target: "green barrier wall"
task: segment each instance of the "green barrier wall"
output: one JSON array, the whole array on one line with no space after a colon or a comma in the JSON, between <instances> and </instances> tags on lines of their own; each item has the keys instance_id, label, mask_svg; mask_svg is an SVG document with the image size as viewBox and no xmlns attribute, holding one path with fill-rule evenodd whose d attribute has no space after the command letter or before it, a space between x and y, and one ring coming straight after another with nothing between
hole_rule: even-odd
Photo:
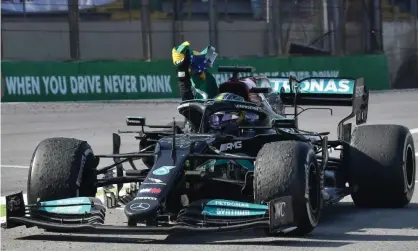
<instances>
[{"instance_id":1,"label":"green barrier wall","mask_svg":"<svg viewBox=\"0 0 418 251\"><path fill-rule=\"evenodd\" d=\"M156 99L173 98L178 96L178 88L176 87L174 67L168 61L150 63L144 62L82 62L78 63L66 62L43 62L39 63L35 62L2 62L2 73L4 81L4 96L1 102L44 101L60 101L93 100L138 99Z\"/></svg>"},{"instance_id":2,"label":"green barrier wall","mask_svg":"<svg viewBox=\"0 0 418 251\"><path fill-rule=\"evenodd\" d=\"M70 101L140 99L156 99L179 98L175 71L170 60L165 61L143 62L52 62L2 62L2 102ZM377 56L333 57L293 58L258 58L233 60L225 59L219 59L216 65L241 65L254 66L258 73L263 73L273 77L294 75L299 79L307 77L351 77L356 78L363 77L367 86L372 90L378 90L389 89L389 79L386 56ZM230 74L219 73L213 72L218 83L227 80Z\"/></svg>"}]
</instances>

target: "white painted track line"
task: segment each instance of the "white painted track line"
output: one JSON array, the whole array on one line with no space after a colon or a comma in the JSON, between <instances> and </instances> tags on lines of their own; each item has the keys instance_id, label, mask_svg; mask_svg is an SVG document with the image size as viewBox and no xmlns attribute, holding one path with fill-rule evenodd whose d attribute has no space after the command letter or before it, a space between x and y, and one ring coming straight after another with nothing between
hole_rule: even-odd
<instances>
[{"instance_id":1,"label":"white painted track line","mask_svg":"<svg viewBox=\"0 0 418 251\"><path fill-rule=\"evenodd\" d=\"M3 165L2 163L1 167L10 168L17 168L28 169L29 167L30 166L16 165Z\"/></svg>"},{"instance_id":2,"label":"white painted track line","mask_svg":"<svg viewBox=\"0 0 418 251\"><path fill-rule=\"evenodd\" d=\"M413 134L418 133L418 128L413 128L415 129L410 129L411 134Z\"/></svg>"}]
</instances>

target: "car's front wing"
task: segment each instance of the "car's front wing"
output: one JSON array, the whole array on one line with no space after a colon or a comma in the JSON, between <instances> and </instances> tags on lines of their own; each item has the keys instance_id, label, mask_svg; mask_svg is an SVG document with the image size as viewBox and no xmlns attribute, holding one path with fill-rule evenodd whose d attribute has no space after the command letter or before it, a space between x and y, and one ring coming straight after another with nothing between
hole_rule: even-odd
<instances>
[{"instance_id":1,"label":"car's front wing","mask_svg":"<svg viewBox=\"0 0 418 251\"><path fill-rule=\"evenodd\" d=\"M274 200L269 203L265 210L266 214L257 218L245 217L237 217L235 220L228 215L228 222L220 217L214 220L219 220L219 226L211 224L205 224L205 218L210 218L210 216L205 216L199 219L196 219L195 224L188 224L180 221L171 225L166 224L158 226L142 226L104 225L104 209L99 200L92 198L81 197L55 201L42 202L42 204L25 206L22 193L6 196L6 221L2 227L7 229L20 226L33 227L35 226L42 229L58 232L78 232L104 234L165 234L181 232L227 232L258 228L269 229L270 232L282 232L295 227L291 196L282 197ZM210 205L205 210L210 211ZM214 218L210 219L213 223Z\"/></svg>"}]
</instances>

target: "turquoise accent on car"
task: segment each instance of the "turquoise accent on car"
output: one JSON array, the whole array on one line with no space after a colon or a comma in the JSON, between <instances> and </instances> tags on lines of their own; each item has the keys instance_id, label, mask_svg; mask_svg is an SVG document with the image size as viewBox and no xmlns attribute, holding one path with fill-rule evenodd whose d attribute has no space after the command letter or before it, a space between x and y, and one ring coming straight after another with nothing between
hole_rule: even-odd
<instances>
[{"instance_id":1,"label":"turquoise accent on car","mask_svg":"<svg viewBox=\"0 0 418 251\"><path fill-rule=\"evenodd\" d=\"M206 206L225 207L232 208L236 208L258 210L268 210L268 206L267 205L248 203L249 202L244 202L228 200L218 199L213 199L215 200L211 200L206 203Z\"/></svg>"},{"instance_id":2,"label":"turquoise accent on car","mask_svg":"<svg viewBox=\"0 0 418 251\"><path fill-rule=\"evenodd\" d=\"M354 79L340 78L308 78L300 81L300 93L321 94L354 94L354 89L355 81ZM269 78L274 92L280 92L281 88L283 87L286 93L290 92L290 86L288 78Z\"/></svg>"},{"instance_id":3,"label":"turquoise accent on car","mask_svg":"<svg viewBox=\"0 0 418 251\"><path fill-rule=\"evenodd\" d=\"M268 211L268 206L266 205L257 204L228 200L218 199L214 199L216 200L211 200L207 202L202 212L201 211L202 215L232 217L230 216L250 216L265 215Z\"/></svg>"},{"instance_id":4,"label":"turquoise accent on car","mask_svg":"<svg viewBox=\"0 0 418 251\"><path fill-rule=\"evenodd\" d=\"M203 215L216 216L222 216L227 217L236 216L240 217L245 216L250 216L265 215L266 211L259 210L243 209L233 209L227 208L209 207L205 207L202 212Z\"/></svg>"},{"instance_id":5,"label":"turquoise accent on car","mask_svg":"<svg viewBox=\"0 0 418 251\"><path fill-rule=\"evenodd\" d=\"M87 197L75 197L77 198L72 198L57 200L50 201L40 202L40 206L39 210L44 211L49 213L62 214L83 214L87 212L90 212L92 206L91 205L90 199ZM67 205L72 205L70 206L65 206ZM78 205L73 205L76 204Z\"/></svg>"},{"instance_id":6,"label":"turquoise accent on car","mask_svg":"<svg viewBox=\"0 0 418 251\"><path fill-rule=\"evenodd\" d=\"M204 169L209 169L222 165L227 164L229 160L210 160L198 167ZM254 169L254 166L252 162L248 160L236 160L237 163L243 167L251 171L255 170Z\"/></svg>"},{"instance_id":7,"label":"turquoise accent on car","mask_svg":"<svg viewBox=\"0 0 418 251\"><path fill-rule=\"evenodd\" d=\"M200 168L205 169L209 169L213 168L216 164L216 160L210 160L206 161L202 166L201 164Z\"/></svg>"},{"instance_id":8,"label":"turquoise accent on car","mask_svg":"<svg viewBox=\"0 0 418 251\"><path fill-rule=\"evenodd\" d=\"M254 169L254 166L252 162L248 160L236 160L236 162L245 168L251 171L255 170ZM229 161L227 160L218 160L215 162L215 166L217 166L225 164Z\"/></svg>"}]
</instances>

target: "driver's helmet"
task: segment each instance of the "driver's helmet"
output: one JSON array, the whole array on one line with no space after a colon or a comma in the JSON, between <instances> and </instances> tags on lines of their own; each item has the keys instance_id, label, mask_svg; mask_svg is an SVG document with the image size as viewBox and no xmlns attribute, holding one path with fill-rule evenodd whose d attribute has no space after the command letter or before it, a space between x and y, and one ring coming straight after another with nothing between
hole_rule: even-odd
<instances>
[{"instance_id":1,"label":"driver's helmet","mask_svg":"<svg viewBox=\"0 0 418 251\"><path fill-rule=\"evenodd\" d=\"M209 119L210 128L216 130L221 130L228 133L235 134L231 131L235 131L244 118L244 114L239 111L221 111L223 112L218 112L211 115ZM242 96L232 93L221 93L214 98L214 100L220 101L224 100L237 101L245 102L245 100Z\"/></svg>"},{"instance_id":2,"label":"driver's helmet","mask_svg":"<svg viewBox=\"0 0 418 251\"><path fill-rule=\"evenodd\" d=\"M258 115L250 112L238 111L223 111L221 112L217 112L210 116L209 120L210 128L214 130L220 130L225 133L234 134L238 133L239 129L239 125L241 125L243 121L252 122L258 119ZM213 99L216 100L224 100L239 101L243 102L247 101L241 96L233 93L221 93Z\"/></svg>"}]
</instances>

